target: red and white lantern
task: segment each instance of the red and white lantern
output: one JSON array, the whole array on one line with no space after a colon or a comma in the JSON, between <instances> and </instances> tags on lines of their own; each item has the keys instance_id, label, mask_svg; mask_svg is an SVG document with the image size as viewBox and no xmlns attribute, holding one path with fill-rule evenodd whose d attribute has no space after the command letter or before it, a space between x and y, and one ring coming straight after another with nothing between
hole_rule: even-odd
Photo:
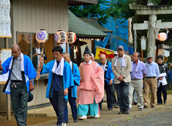
<instances>
[{"instance_id":1,"label":"red and white lantern","mask_svg":"<svg viewBox=\"0 0 172 126\"><path fill-rule=\"evenodd\" d=\"M167 38L167 34L163 32L158 34L158 39L161 41L165 41Z\"/></svg>"},{"instance_id":2,"label":"red and white lantern","mask_svg":"<svg viewBox=\"0 0 172 126\"><path fill-rule=\"evenodd\" d=\"M66 41L66 32L62 31L59 31L55 33L54 38L57 43L62 43Z\"/></svg>"},{"instance_id":3,"label":"red and white lantern","mask_svg":"<svg viewBox=\"0 0 172 126\"><path fill-rule=\"evenodd\" d=\"M73 32L69 32L68 31L67 36L66 42L70 44L74 43L76 41L76 37L77 38L75 33Z\"/></svg>"}]
</instances>

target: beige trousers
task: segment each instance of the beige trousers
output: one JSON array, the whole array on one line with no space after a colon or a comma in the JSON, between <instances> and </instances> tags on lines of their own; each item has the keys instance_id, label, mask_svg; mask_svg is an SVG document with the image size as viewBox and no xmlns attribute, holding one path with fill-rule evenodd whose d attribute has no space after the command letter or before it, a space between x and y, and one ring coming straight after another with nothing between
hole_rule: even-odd
<instances>
[{"instance_id":1,"label":"beige trousers","mask_svg":"<svg viewBox=\"0 0 172 126\"><path fill-rule=\"evenodd\" d=\"M144 105L147 105L148 107L149 93L149 88L151 91L151 100L150 104L151 106L155 105L156 96L157 90L157 78L145 78L144 81Z\"/></svg>"}]
</instances>

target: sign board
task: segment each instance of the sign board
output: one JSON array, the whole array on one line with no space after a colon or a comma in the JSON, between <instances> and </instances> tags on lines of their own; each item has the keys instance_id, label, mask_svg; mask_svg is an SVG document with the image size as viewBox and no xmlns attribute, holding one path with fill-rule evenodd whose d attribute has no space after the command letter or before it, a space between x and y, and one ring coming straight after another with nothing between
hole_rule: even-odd
<instances>
[{"instance_id":1,"label":"sign board","mask_svg":"<svg viewBox=\"0 0 172 126\"><path fill-rule=\"evenodd\" d=\"M11 57L11 49L2 49L0 55L1 53L0 58L2 62L3 63L7 58ZM8 73L5 74L1 75L0 76L0 84L5 84L6 80L7 82L8 77Z\"/></svg>"},{"instance_id":2,"label":"sign board","mask_svg":"<svg viewBox=\"0 0 172 126\"><path fill-rule=\"evenodd\" d=\"M10 0L0 0L0 38L2 36L7 37L11 36L11 24L10 11L11 7L10 2Z\"/></svg>"}]
</instances>

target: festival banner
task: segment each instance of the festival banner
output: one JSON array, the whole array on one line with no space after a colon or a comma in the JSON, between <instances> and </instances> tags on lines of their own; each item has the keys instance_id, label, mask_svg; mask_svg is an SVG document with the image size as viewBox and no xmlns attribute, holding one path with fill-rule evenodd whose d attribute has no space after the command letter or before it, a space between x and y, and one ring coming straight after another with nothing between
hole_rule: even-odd
<instances>
[{"instance_id":1,"label":"festival banner","mask_svg":"<svg viewBox=\"0 0 172 126\"><path fill-rule=\"evenodd\" d=\"M107 59L112 59L114 57L114 53L115 51L108 49L97 46L96 47L96 52L95 59L101 59L99 57L101 54L105 54Z\"/></svg>"}]
</instances>

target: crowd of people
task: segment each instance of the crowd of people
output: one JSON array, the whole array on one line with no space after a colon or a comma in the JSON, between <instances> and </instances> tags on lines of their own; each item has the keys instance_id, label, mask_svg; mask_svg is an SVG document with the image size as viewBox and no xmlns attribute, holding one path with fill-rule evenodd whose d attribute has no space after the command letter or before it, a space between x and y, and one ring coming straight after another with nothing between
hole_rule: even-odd
<instances>
[{"instance_id":1,"label":"crowd of people","mask_svg":"<svg viewBox=\"0 0 172 126\"><path fill-rule=\"evenodd\" d=\"M106 89L107 105L108 110L112 110L115 106L120 108L119 114L129 114L132 108L133 96L134 90L137 95L137 102L138 108L141 112L144 108L148 108L149 104L153 109L155 107L156 95L157 97L157 104L167 104L167 94L166 87L167 83L166 79L168 67L163 61L163 56L157 56L157 64L153 60L153 56L149 53L146 58L148 62L144 63L138 59L140 59L140 52L133 52L132 62L130 56L125 54L124 47L120 45L115 53L111 63L106 59L106 55L102 54L100 56L100 63L94 62L94 56L89 49L87 45L83 54L84 60L79 66L71 61L69 53L63 53L63 50L61 46L55 46L52 50L55 59L49 62L41 68L41 74L49 73L47 88L46 93L46 98L49 98L52 105L57 116L57 126L65 126L68 121L68 111L67 102L69 101L71 108L74 122L78 122L79 118L81 120L87 119L88 114L89 115L95 118L99 118L102 110L103 112L102 104L104 93ZM0 75L9 72L9 77L7 82L4 87L3 92L11 94L12 107L16 121L18 126L26 126L27 114L27 105L29 94L34 88L33 82L35 77L37 76L35 68L40 67L38 62L44 63L44 61L47 57L44 51L43 57L40 55L41 49L38 42L35 42L36 47L32 48L33 56L33 64L30 58L22 53L18 45L12 45L12 57L9 57L2 65L0 59ZM151 90L151 101L149 102L149 90ZM163 101L161 97L161 92L163 92ZM117 99L116 98L114 91L116 91Z\"/></svg>"}]
</instances>

